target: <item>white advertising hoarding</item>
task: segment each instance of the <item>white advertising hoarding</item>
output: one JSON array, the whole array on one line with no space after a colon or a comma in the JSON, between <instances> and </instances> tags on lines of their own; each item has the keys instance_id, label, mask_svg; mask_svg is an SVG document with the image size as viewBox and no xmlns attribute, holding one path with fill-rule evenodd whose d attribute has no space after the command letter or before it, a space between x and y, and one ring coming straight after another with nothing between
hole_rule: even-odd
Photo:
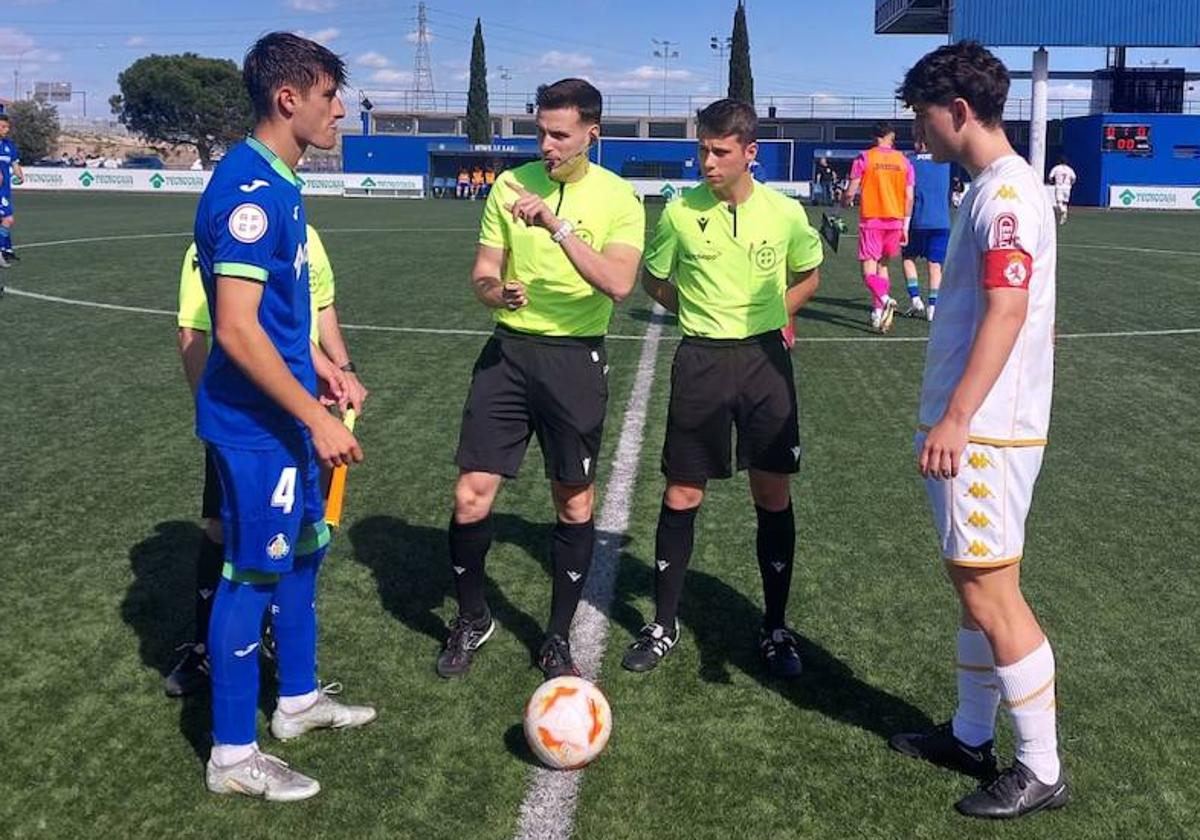
<instances>
[{"instance_id":1,"label":"white advertising hoarding","mask_svg":"<svg viewBox=\"0 0 1200 840\"><path fill-rule=\"evenodd\" d=\"M24 181L13 181L18 190L71 190L101 192L202 193L211 178L210 171L49 167L24 167ZM304 183L303 194L341 196L349 193L360 195L419 195L423 193L425 179L421 176L356 173L300 173Z\"/></svg>"},{"instance_id":2,"label":"white advertising hoarding","mask_svg":"<svg viewBox=\"0 0 1200 840\"><path fill-rule=\"evenodd\" d=\"M1178 210L1200 210L1200 185L1184 187L1164 186L1110 185L1108 206L1114 208Z\"/></svg>"}]
</instances>

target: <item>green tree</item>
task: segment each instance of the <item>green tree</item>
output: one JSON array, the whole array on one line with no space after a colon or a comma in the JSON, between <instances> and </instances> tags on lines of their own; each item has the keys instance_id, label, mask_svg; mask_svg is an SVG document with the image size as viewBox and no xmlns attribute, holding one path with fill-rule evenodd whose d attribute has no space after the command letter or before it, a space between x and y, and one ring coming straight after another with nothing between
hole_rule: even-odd
<instances>
[{"instance_id":1,"label":"green tree","mask_svg":"<svg viewBox=\"0 0 1200 840\"><path fill-rule=\"evenodd\" d=\"M745 12L744 0L739 0L735 11L729 62L729 73L728 98L754 105L754 85L750 62L750 47Z\"/></svg>"},{"instance_id":2,"label":"green tree","mask_svg":"<svg viewBox=\"0 0 1200 840\"><path fill-rule=\"evenodd\" d=\"M11 118L11 137L21 154L23 161L30 164L39 159L49 156L53 151L60 132L60 125L56 108L52 105L35 100L15 101L7 107L6 112Z\"/></svg>"},{"instance_id":3,"label":"green tree","mask_svg":"<svg viewBox=\"0 0 1200 840\"><path fill-rule=\"evenodd\" d=\"M244 138L252 127L252 109L237 66L232 60L207 58L191 53L179 55L152 55L138 59L117 77L121 93L110 98L110 106L120 122L132 131L154 141L195 146L203 166L209 166L215 151L227 148Z\"/></svg>"},{"instance_id":4,"label":"green tree","mask_svg":"<svg viewBox=\"0 0 1200 840\"><path fill-rule=\"evenodd\" d=\"M489 111L486 72L485 50L480 18L477 18L473 35L470 69L470 78L465 125L469 142L473 144L487 144L491 142L492 136Z\"/></svg>"}]
</instances>

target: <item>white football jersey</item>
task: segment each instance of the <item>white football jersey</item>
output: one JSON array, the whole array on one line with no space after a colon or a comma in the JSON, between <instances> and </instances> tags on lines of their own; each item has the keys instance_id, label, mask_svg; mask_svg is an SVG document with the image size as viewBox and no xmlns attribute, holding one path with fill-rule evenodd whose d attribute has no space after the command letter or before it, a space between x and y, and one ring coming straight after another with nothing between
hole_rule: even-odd
<instances>
[{"instance_id":1,"label":"white football jersey","mask_svg":"<svg viewBox=\"0 0 1200 840\"><path fill-rule=\"evenodd\" d=\"M1072 168L1065 164L1058 164L1050 170L1049 177L1050 181L1056 188L1070 190L1077 179L1076 174Z\"/></svg>"},{"instance_id":2,"label":"white football jersey","mask_svg":"<svg viewBox=\"0 0 1200 840\"><path fill-rule=\"evenodd\" d=\"M1002 371L968 427L973 441L997 446L1045 444L1051 405L1054 348L1056 241L1055 219L1039 177L1023 159L1014 155L999 159L982 171L974 180L955 219L951 233L935 319L932 323L922 389L919 421L924 428L939 422L961 377L985 311L987 286L1006 285L1028 287L1028 315Z\"/></svg>"}]
</instances>

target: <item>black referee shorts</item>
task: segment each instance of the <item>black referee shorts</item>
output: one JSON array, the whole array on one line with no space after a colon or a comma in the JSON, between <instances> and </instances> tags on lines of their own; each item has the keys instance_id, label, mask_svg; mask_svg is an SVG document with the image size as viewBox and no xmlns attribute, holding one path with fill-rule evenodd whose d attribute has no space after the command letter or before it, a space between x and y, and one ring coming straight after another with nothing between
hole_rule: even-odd
<instances>
[{"instance_id":1,"label":"black referee shorts","mask_svg":"<svg viewBox=\"0 0 1200 840\"><path fill-rule=\"evenodd\" d=\"M672 369L668 423L662 458L662 473L670 480L699 483L731 476L731 432L737 430L737 468L787 474L798 472L801 453L796 392L791 357L778 330L743 339L732 340L685 337L678 346Z\"/></svg>"},{"instance_id":2,"label":"black referee shorts","mask_svg":"<svg viewBox=\"0 0 1200 840\"><path fill-rule=\"evenodd\" d=\"M603 338L539 337L499 327L486 343L475 365L463 414L456 462L461 470L486 472L515 478L531 436L536 435L543 454L547 479L568 484L589 484L594 481L601 443L607 400L607 360Z\"/></svg>"},{"instance_id":3,"label":"black referee shorts","mask_svg":"<svg viewBox=\"0 0 1200 840\"><path fill-rule=\"evenodd\" d=\"M216 465L206 446L205 448L205 479L202 500L201 517L207 519L221 519L222 489Z\"/></svg>"}]
</instances>

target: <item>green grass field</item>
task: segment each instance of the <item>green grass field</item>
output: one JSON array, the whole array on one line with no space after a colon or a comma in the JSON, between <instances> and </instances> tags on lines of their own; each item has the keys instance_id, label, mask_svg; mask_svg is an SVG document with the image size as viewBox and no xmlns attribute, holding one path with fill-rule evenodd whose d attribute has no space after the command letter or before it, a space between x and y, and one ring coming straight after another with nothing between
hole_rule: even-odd
<instances>
[{"instance_id":1,"label":"green grass field","mask_svg":"<svg viewBox=\"0 0 1200 840\"><path fill-rule=\"evenodd\" d=\"M790 622L804 634L805 677L795 685L777 685L761 676L754 647L762 600L754 554L754 516L744 476L710 487L683 604L684 643L656 672L640 677L621 671L618 657L651 608L651 556L662 481L658 472L674 327L661 347L601 678L617 721L608 752L584 773L574 836L584 838L1200 837L1198 620L1200 519L1200 335L1092 335L1195 328L1200 250L1192 216L1078 210L1060 238L1058 371L1051 439L1028 531L1025 589L1054 643L1059 667L1060 737L1076 800L1068 809L1005 826L967 822L950 809L970 781L890 753L884 739L896 729L946 719L953 707L955 602L942 570L910 449L924 349L922 341L869 340L852 240L826 261L819 295L800 323L802 341L795 350L806 463L794 486L799 534ZM349 329L346 337L372 396L358 430L368 459L350 475L346 519L322 572L320 674L344 682L348 699L378 704L379 722L359 733L315 733L276 752L324 784L319 798L291 807L211 796L203 788L208 701L165 699L161 681L189 633L202 463L169 315L76 307L10 294L0 298L0 532L2 536L0 831L15 837L274 837L511 838L533 763L519 731L521 706L540 678L530 659L548 612L547 542L553 515L536 448L497 504L498 540L489 558L490 602L502 626L465 682L439 681L431 667L453 606L444 546L458 421L472 363L483 339L472 335ZM490 321L468 288L479 204L319 199L308 205L337 271L339 312L348 325L486 330ZM24 260L0 279L18 291L171 311L195 201L184 196L19 195L17 241ZM601 489L614 451L650 312L640 291L617 310L610 343L610 406ZM901 319L894 337L920 340L928 326ZM1007 721L1000 720L1002 757L1011 755Z\"/></svg>"}]
</instances>

